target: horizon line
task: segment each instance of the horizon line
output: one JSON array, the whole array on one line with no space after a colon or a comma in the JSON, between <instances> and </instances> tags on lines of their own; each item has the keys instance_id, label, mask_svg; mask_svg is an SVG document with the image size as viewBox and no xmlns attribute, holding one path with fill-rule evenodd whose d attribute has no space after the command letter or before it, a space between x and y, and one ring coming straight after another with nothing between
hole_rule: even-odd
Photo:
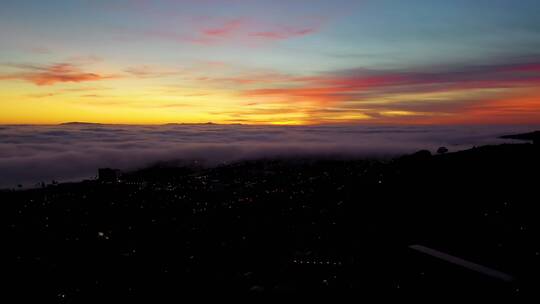
<instances>
[{"instance_id":1,"label":"horizon line","mask_svg":"<svg viewBox=\"0 0 540 304\"><path fill-rule=\"evenodd\" d=\"M58 126L81 125L107 125L130 126L156 126L179 125L200 125L243 126L266 126L277 127L281 126L288 127L317 126L405 126L482 126L540 126L540 122L530 123L465 123L412 123L399 123L379 122L361 123L357 122L329 123L317 123L295 124L256 123L227 123L205 122L192 122L194 123L178 122L150 123L110 123L75 121L66 121L68 122L50 123L4 123L0 122L0 126Z\"/></svg>"}]
</instances>

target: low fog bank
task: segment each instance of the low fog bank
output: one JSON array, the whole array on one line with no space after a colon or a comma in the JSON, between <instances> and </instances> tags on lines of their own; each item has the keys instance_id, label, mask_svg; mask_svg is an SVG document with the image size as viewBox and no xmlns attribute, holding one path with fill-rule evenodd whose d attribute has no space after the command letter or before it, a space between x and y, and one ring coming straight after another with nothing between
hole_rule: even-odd
<instances>
[{"instance_id":1,"label":"low fog bank","mask_svg":"<svg viewBox=\"0 0 540 304\"><path fill-rule=\"evenodd\" d=\"M40 182L80 180L95 177L98 167L111 167L127 170L144 167L160 161L187 160L199 160L208 165L216 165L221 163L260 158L311 156L335 156L355 158L364 157L391 157L424 149L434 151L442 145L453 151L489 144L496 144L514 141L497 138L503 135L534 131L538 126L360 126L256 126L234 125L183 125L141 126L69 124L53 126L0 126L0 188L13 187L19 184L29 188Z\"/></svg>"}]
</instances>

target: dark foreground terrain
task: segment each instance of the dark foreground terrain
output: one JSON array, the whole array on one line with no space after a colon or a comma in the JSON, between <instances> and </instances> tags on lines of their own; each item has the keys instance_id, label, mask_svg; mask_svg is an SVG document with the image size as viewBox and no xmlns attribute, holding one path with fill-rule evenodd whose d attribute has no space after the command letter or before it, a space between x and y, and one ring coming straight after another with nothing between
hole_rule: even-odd
<instances>
[{"instance_id":1,"label":"dark foreground terrain","mask_svg":"<svg viewBox=\"0 0 540 304\"><path fill-rule=\"evenodd\" d=\"M97 181L55 185L33 190L0 192L2 224L7 233L3 240L5 288L22 297L30 295L59 302L76 302L113 297L136 300L142 296L182 298L188 293L200 292L204 295L214 292L346 292L363 299L371 295L401 294L436 295L479 293L520 297L537 296L540 291L540 215L537 211L540 167L538 145L517 144L483 147L461 152L433 156L423 152L390 161L362 160L270 160L247 162L207 169L156 167L125 175L120 182L108 183ZM424 246L479 265L468 267L415 250L410 245Z\"/></svg>"}]
</instances>

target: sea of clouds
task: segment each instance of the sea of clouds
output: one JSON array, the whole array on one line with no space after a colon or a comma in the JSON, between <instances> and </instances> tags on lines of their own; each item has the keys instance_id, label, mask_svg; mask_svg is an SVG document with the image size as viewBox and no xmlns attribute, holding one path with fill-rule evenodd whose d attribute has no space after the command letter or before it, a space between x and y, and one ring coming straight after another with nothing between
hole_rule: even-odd
<instances>
[{"instance_id":1,"label":"sea of clouds","mask_svg":"<svg viewBox=\"0 0 540 304\"><path fill-rule=\"evenodd\" d=\"M6 125L0 126L0 188L13 187L21 183L24 187L31 187L42 181L48 183L52 180L69 181L93 178L100 167L111 167L126 170L144 167L160 161L191 160L202 160L208 165L215 165L226 162L272 157L307 156L374 157L391 157L424 149L434 151L442 145L454 151L487 144L495 144L511 141L499 139L498 136L537 130L538 126L333 126L257 126L235 125L175 125L147 126L71 124L67 125L41 126L24 125L10 126Z\"/></svg>"}]
</instances>

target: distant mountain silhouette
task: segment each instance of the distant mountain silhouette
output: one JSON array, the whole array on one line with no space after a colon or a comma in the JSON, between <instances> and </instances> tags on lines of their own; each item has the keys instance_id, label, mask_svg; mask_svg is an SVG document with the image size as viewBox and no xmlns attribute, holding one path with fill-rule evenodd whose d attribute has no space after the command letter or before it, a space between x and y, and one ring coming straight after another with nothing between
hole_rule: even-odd
<instances>
[{"instance_id":1,"label":"distant mountain silhouette","mask_svg":"<svg viewBox=\"0 0 540 304\"><path fill-rule=\"evenodd\" d=\"M244 125L241 123L235 123L225 124L210 122L202 122L200 123L169 123L161 124L161 126L193 126L212 125ZM111 125L124 125L124 124L118 124L114 123L110 124L95 123L91 122L80 122L74 121L76 122L70 122L60 123L59 125L64 126L62 125L71 126L77 125L86 126L92 126ZM126 124L125 125L129 125L130 124Z\"/></svg>"},{"instance_id":2,"label":"distant mountain silhouette","mask_svg":"<svg viewBox=\"0 0 540 304\"><path fill-rule=\"evenodd\" d=\"M208 122L206 123L171 123L161 124L164 126L169 126L186 125L213 125L217 124L212 122Z\"/></svg>"},{"instance_id":3,"label":"distant mountain silhouette","mask_svg":"<svg viewBox=\"0 0 540 304\"><path fill-rule=\"evenodd\" d=\"M82 122L65 122L67 123L62 123L59 125L78 125L87 126L104 125L99 123Z\"/></svg>"}]
</instances>

